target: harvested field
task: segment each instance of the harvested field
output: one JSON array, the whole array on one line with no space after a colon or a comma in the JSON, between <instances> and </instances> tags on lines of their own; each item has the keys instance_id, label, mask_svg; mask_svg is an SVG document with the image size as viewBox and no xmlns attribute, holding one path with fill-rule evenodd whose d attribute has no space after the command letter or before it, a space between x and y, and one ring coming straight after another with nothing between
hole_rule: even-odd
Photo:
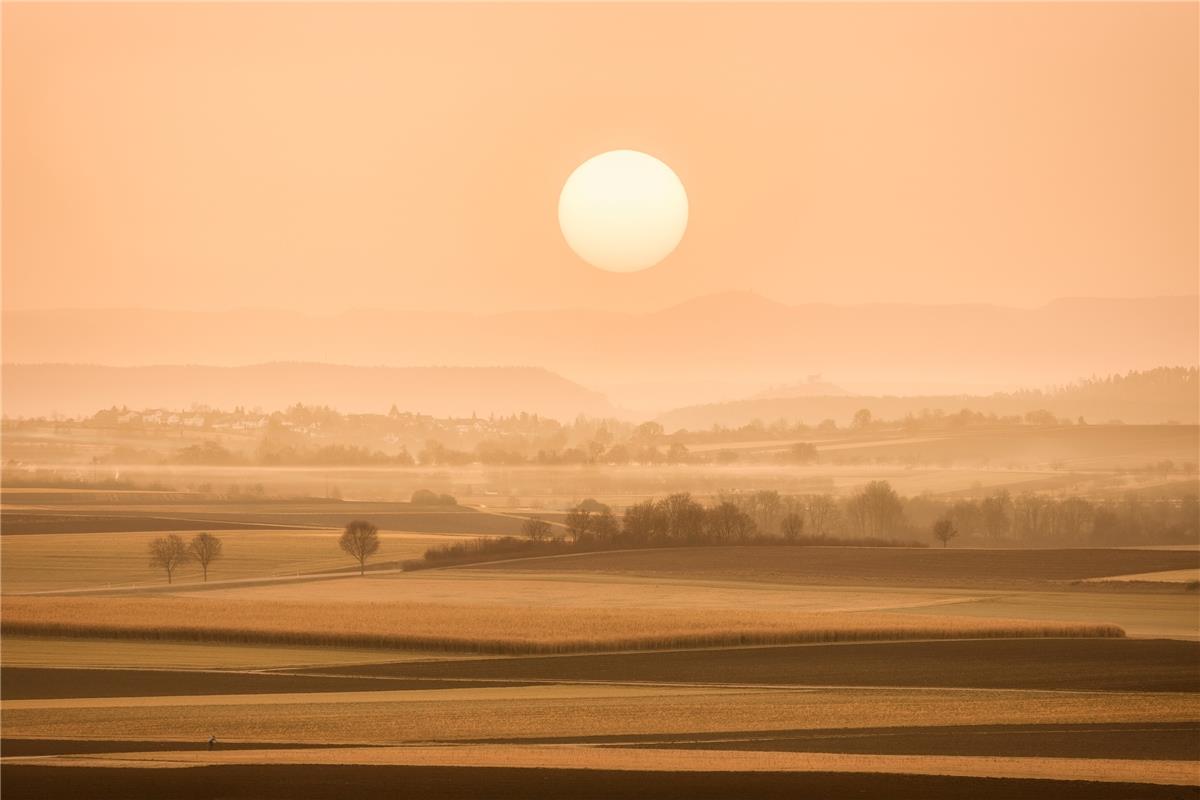
<instances>
[{"instance_id":1,"label":"harvested field","mask_svg":"<svg viewBox=\"0 0 1200 800\"><path fill-rule=\"evenodd\" d=\"M34 668L4 666L0 671L5 710L11 710L31 701L67 701L68 706L75 704L77 698L120 698L252 695L309 692L374 692L383 690L457 688L462 684L454 681L330 677L292 673L272 673L213 671ZM499 685L520 685L519 681Z\"/></svg>"},{"instance_id":2,"label":"harvested field","mask_svg":"<svg viewBox=\"0 0 1200 800\"><path fill-rule=\"evenodd\" d=\"M522 767L554 770L570 768L714 772L802 772L825 771L846 772L883 771L895 774L916 774L1047 779L1064 778L1102 782L1129 782L1134 780L1165 785L1195 785L1194 765L1188 761L1164 761L1141 762L1116 759L1066 759L1050 757L996 757L830 754L826 753L721 751L702 752L692 749L630 749L569 746L462 745L454 747L439 746L261 750L150 752L87 756L54 756L45 762L62 767L105 765L173 770L193 765L234 764L319 764ZM17 763L30 763L24 759L13 759Z\"/></svg>"},{"instance_id":3,"label":"harvested field","mask_svg":"<svg viewBox=\"0 0 1200 800\"><path fill-rule=\"evenodd\" d=\"M879 611L976 600L990 595L970 590L934 590L880 587L802 587L741 582L576 573L561 575L550 572L495 572L456 569L384 574L308 583L211 589L195 595L215 599L325 603L341 601L368 602L401 602L577 608L682 609L728 609L790 611Z\"/></svg>"},{"instance_id":4,"label":"harvested field","mask_svg":"<svg viewBox=\"0 0 1200 800\"><path fill-rule=\"evenodd\" d=\"M6 510L0 517L0 533L6 536L71 533L93 533L187 531L216 530L276 529L284 526L274 524L256 523L225 519L203 519L173 516L121 515L88 513L84 514L64 514Z\"/></svg>"},{"instance_id":5,"label":"harvested field","mask_svg":"<svg viewBox=\"0 0 1200 800\"><path fill-rule=\"evenodd\" d=\"M713 734L648 737L634 744L622 737L612 737L616 746L685 749L874 754L1039 757L1051 752L1057 758L1200 761L1200 722L1182 723L1142 723L930 726L905 728L837 729L806 731L753 731Z\"/></svg>"},{"instance_id":6,"label":"harvested field","mask_svg":"<svg viewBox=\"0 0 1200 800\"><path fill-rule=\"evenodd\" d=\"M891 613L794 613L769 611L661 609L507 607L401 603L354 604L350 603L247 602L169 597L9 597L0 613L4 635L111 638L407 649L518 654L791 643L917 639L1037 637L1120 637L1124 633L1115 626L926 616Z\"/></svg>"},{"instance_id":7,"label":"harvested field","mask_svg":"<svg viewBox=\"0 0 1200 800\"><path fill-rule=\"evenodd\" d=\"M487 564L481 569L511 571L591 572L823 585L859 585L876 582L888 585L1018 588L1126 574L1200 568L1200 551L1176 550L1086 549L1056 550L1005 550L918 548L782 547L705 547L615 551Z\"/></svg>"},{"instance_id":8,"label":"harvested field","mask_svg":"<svg viewBox=\"0 0 1200 800\"><path fill-rule=\"evenodd\" d=\"M137 752L208 750L207 742L140 741L83 739L64 740L34 739L0 739L0 752L6 758L50 755ZM222 749L308 749L329 746L321 744L301 743L241 743L221 742Z\"/></svg>"},{"instance_id":9,"label":"harvested field","mask_svg":"<svg viewBox=\"0 0 1200 800\"><path fill-rule=\"evenodd\" d=\"M28 637L3 637L2 663L6 667L125 667L141 669L165 668L178 669L254 669L364 663L375 661L395 661L400 658L447 658L446 653L413 651L406 652L315 647L303 648L225 644L158 642L95 639Z\"/></svg>"},{"instance_id":10,"label":"harvested field","mask_svg":"<svg viewBox=\"0 0 1200 800\"><path fill-rule=\"evenodd\" d=\"M1033 592L1017 591L972 599L957 603L906 609L906 613L925 614L935 617L945 614L986 618L1012 618L1086 622L1102 621L1118 625L1130 636L1200 640L1200 593L1193 592L1151 593L1129 592Z\"/></svg>"},{"instance_id":11,"label":"harvested field","mask_svg":"<svg viewBox=\"0 0 1200 800\"><path fill-rule=\"evenodd\" d=\"M61 509L6 508L2 514L4 535L82 533L135 531L250 529L340 529L353 519L368 518L382 530L427 533L445 533L487 535L518 535L524 518L484 512L462 507L429 508L402 504L351 503L322 505L316 508L284 503L266 508L216 504L191 507L171 506L152 506L141 509L122 507L117 515L107 506L86 507L72 506Z\"/></svg>"},{"instance_id":12,"label":"harvested field","mask_svg":"<svg viewBox=\"0 0 1200 800\"><path fill-rule=\"evenodd\" d=\"M1147 582L1182 583L1200 582L1200 568L1185 569L1110 576L1088 579L1088 581Z\"/></svg>"},{"instance_id":13,"label":"harvested field","mask_svg":"<svg viewBox=\"0 0 1200 800\"><path fill-rule=\"evenodd\" d=\"M1055 639L899 642L714 649L710 650L511 658L445 662L377 664L313 669L308 671L356 676L370 676L559 681L635 681L724 685L837 685L990 688L1084 691L1151 691L1200 692L1200 643L1164 640Z\"/></svg>"},{"instance_id":14,"label":"harvested field","mask_svg":"<svg viewBox=\"0 0 1200 800\"><path fill-rule=\"evenodd\" d=\"M240 695L198 702L190 698L127 698L112 707L74 708L65 700L58 707L4 708L3 735L7 738L88 738L102 731L105 739L204 741L215 730L227 741L315 742L377 744L694 733L928 726L1140 722L1193 722L1200 718L1200 697L1190 693L1095 693L998 690L931 689L917 694L907 688L800 689L782 690L679 687L565 687L552 685L414 691L309 693L285 695Z\"/></svg>"},{"instance_id":15,"label":"harvested field","mask_svg":"<svg viewBox=\"0 0 1200 800\"><path fill-rule=\"evenodd\" d=\"M110 767L61 767L8 764L4 771L7 798L90 798L94 800L127 800L131 797L170 796L179 800L210 800L215 796L236 800L292 800L299 785L310 800L343 800L348 796L381 797L403 785L412 795L430 800L459 800L465 797L518 797L530 800L610 800L614 797L644 797L659 800L726 800L731 797L753 797L765 800L824 800L831 797L890 797L896 800L1011 800L1174 800L1197 796L1195 792L1172 786L1109 782L981 778L868 773L686 772L568 769L545 770L512 768L301 765L210 766L183 770L162 770Z\"/></svg>"},{"instance_id":16,"label":"harvested field","mask_svg":"<svg viewBox=\"0 0 1200 800\"><path fill-rule=\"evenodd\" d=\"M989 755L1037 757L1049 752L1065 758L1200 761L1200 723L1138 723L957 726L779 731L727 731L715 733L664 734L536 740L540 743L595 744L619 747L833 753L933 755ZM205 742L103 740L7 739L0 742L0 750L8 757L17 756L207 750ZM274 749L323 747L328 745L308 743L253 743L221 741L220 749Z\"/></svg>"}]
</instances>

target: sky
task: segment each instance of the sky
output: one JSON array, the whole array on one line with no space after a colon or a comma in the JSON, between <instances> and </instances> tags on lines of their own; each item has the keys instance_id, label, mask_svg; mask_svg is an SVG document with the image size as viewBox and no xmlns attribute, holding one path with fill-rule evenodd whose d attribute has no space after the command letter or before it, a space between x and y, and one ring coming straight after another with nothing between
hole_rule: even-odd
<instances>
[{"instance_id":1,"label":"sky","mask_svg":"<svg viewBox=\"0 0 1200 800\"><path fill-rule=\"evenodd\" d=\"M656 309L709 293L746 289L784 303L994 303L1030 307L1064 296L1136 297L1198 293L1199 4L613 4L3 4L3 308L281 309L323 313L363 307L494 312L541 308ZM669 164L687 188L691 217L681 245L664 262L641 273L611 274L585 264L566 247L555 213L562 182L581 161L613 148L645 151Z\"/></svg>"}]
</instances>

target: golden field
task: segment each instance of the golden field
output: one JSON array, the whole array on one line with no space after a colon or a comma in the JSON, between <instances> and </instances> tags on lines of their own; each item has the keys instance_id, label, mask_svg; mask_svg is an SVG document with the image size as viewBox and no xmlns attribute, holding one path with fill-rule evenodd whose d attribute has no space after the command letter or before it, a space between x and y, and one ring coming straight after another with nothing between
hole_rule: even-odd
<instances>
[{"instance_id":1,"label":"golden field","mask_svg":"<svg viewBox=\"0 0 1200 800\"><path fill-rule=\"evenodd\" d=\"M0 538L0 580L6 593L135 585L144 586L167 585L165 573L148 565L148 543L167 532L122 532L118 533L66 533L7 535ZM357 565L338 548L339 531L289 530L264 530L217 531L215 535L223 542L223 556L211 565L208 578L213 581L346 569ZM419 557L427 548L461 539L450 535L380 532L380 550L373 560L400 560ZM196 564L185 564L176 574L175 583L200 582L202 573ZM194 532L182 532L181 536L187 541Z\"/></svg>"},{"instance_id":2,"label":"golden field","mask_svg":"<svg viewBox=\"0 0 1200 800\"><path fill-rule=\"evenodd\" d=\"M570 608L399 603L353 603L251 602L200 597L9 597L0 613L4 634L346 647L433 650L520 654L793 643L999 637L1120 637L1125 633L1114 625L941 616L935 617L884 612L806 613L728 609L691 609Z\"/></svg>"},{"instance_id":3,"label":"golden field","mask_svg":"<svg viewBox=\"0 0 1200 800\"><path fill-rule=\"evenodd\" d=\"M662 686L542 685L536 686L373 692L345 692L272 695L112 698L89 707L76 707L80 701L33 701L4 704L4 737L70 738L103 736L109 739L203 741L216 729L225 741L403 744L415 742L737 731L768 731L917 726L1190 721L1200 717L1200 696L1175 693L883 688L766 689Z\"/></svg>"},{"instance_id":4,"label":"golden field","mask_svg":"<svg viewBox=\"0 0 1200 800\"><path fill-rule=\"evenodd\" d=\"M297 647L194 642L150 642L135 640L6 636L3 642L3 663L5 667L43 667L76 668L85 667L154 669L260 669L433 659L444 660L451 657L441 652L377 650L319 647Z\"/></svg>"},{"instance_id":5,"label":"golden field","mask_svg":"<svg viewBox=\"0 0 1200 800\"><path fill-rule=\"evenodd\" d=\"M611 748L580 745L472 745L337 747L296 750L178 751L113 753L102 755L11 758L7 763L63 767L118 767L126 769L168 769L219 765L227 767L273 765L416 766L615 770L655 772L770 772L774 773L837 772L1094 781L1185 786L1196 783L1194 764L1190 761L1172 760L1141 761L1125 759L920 755L867 755L832 753L796 753L662 749Z\"/></svg>"}]
</instances>

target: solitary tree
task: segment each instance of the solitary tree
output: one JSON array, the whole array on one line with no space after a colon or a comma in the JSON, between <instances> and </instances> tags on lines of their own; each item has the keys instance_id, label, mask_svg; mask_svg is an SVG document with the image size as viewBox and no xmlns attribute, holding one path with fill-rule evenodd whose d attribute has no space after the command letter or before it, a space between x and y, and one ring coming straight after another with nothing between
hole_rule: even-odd
<instances>
[{"instance_id":1,"label":"solitary tree","mask_svg":"<svg viewBox=\"0 0 1200 800\"><path fill-rule=\"evenodd\" d=\"M203 571L204 581L207 582L207 572L210 564L222 556L222 542L218 537L206 532L202 532L195 535L189 543L188 550L189 557L199 563Z\"/></svg>"},{"instance_id":2,"label":"solitary tree","mask_svg":"<svg viewBox=\"0 0 1200 800\"><path fill-rule=\"evenodd\" d=\"M780 529L785 539L789 541L797 541L803 533L804 527L804 517L797 513L789 513L782 518L780 522Z\"/></svg>"},{"instance_id":3,"label":"solitary tree","mask_svg":"<svg viewBox=\"0 0 1200 800\"><path fill-rule=\"evenodd\" d=\"M342 550L356 559L360 565L360 575L365 574L365 560L379 550L378 528L373 524L363 520L356 520L347 524L339 540L339 545Z\"/></svg>"},{"instance_id":4,"label":"solitary tree","mask_svg":"<svg viewBox=\"0 0 1200 800\"><path fill-rule=\"evenodd\" d=\"M933 526L933 534L935 538L943 543L943 547L946 547L951 539L957 536L958 532L955 528L951 520L947 518L942 518L935 522Z\"/></svg>"},{"instance_id":5,"label":"solitary tree","mask_svg":"<svg viewBox=\"0 0 1200 800\"><path fill-rule=\"evenodd\" d=\"M522 526L523 533L534 543L540 543L549 540L552 535L551 524L540 518L534 517L526 520Z\"/></svg>"},{"instance_id":6,"label":"solitary tree","mask_svg":"<svg viewBox=\"0 0 1200 800\"><path fill-rule=\"evenodd\" d=\"M150 566L164 569L167 575L169 584L173 582L173 575L178 567L190 560L190 553L182 538L176 534L171 534L167 536L157 538L150 542L149 548L150 558Z\"/></svg>"}]
</instances>

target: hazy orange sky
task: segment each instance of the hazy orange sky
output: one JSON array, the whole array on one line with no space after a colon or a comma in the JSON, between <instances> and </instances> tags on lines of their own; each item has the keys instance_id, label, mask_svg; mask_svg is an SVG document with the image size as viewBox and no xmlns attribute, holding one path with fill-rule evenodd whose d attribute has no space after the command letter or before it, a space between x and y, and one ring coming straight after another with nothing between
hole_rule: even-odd
<instances>
[{"instance_id":1,"label":"hazy orange sky","mask_svg":"<svg viewBox=\"0 0 1200 800\"><path fill-rule=\"evenodd\" d=\"M573 306L645 310L709 292L745 288L785 302L978 301L1033 306L1059 296L1142 296L1198 292L1198 4L1192 3L841 5L85 4L3 4L3 300L5 308L114 307L221 309L254 306L326 312L361 307L497 310ZM564 244L554 213L563 179L584 159L615 147L643 150L669 163L690 192L691 224L678 250L658 267L633 275L608 274L583 264Z\"/></svg>"}]
</instances>

